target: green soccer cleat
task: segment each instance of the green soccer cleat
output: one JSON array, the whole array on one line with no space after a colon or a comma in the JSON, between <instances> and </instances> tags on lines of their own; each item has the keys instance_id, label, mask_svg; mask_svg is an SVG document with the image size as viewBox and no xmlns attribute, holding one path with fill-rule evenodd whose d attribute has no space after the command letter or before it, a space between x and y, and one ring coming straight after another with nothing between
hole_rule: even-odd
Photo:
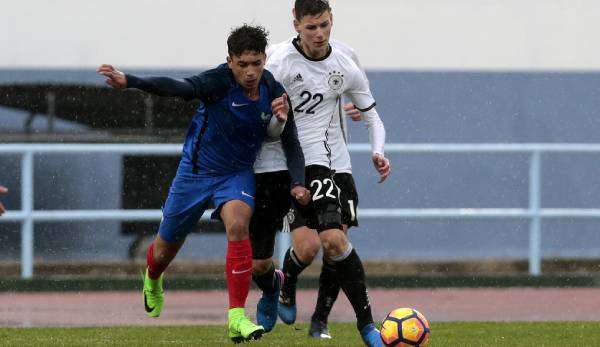
<instances>
[{"instance_id":1,"label":"green soccer cleat","mask_svg":"<svg viewBox=\"0 0 600 347\"><path fill-rule=\"evenodd\" d=\"M159 279L154 280L148 277L148 271L146 268L146 272L144 278L143 291L143 295L144 307L146 312L149 317L159 317L163 307L164 302L163 279L163 275L160 276Z\"/></svg>"},{"instance_id":2,"label":"green soccer cleat","mask_svg":"<svg viewBox=\"0 0 600 347\"><path fill-rule=\"evenodd\" d=\"M256 340L260 339L265 331L263 326L257 325L255 324L246 317L243 308L231 308L228 313L228 322L229 320L228 329L229 337L234 343L238 343L251 340Z\"/></svg>"}]
</instances>

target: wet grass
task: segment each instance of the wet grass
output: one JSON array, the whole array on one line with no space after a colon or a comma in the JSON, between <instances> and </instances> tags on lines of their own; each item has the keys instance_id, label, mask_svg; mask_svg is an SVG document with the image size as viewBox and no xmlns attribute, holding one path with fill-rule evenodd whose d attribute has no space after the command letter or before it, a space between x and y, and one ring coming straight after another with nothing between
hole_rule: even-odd
<instances>
[{"instance_id":1,"label":"wet grass","mask_svg":"<svg viewBox=\"0 0 600 347\"><path fill-rule=\"evenodd\" d=\"M136 327L48 328L0 328L0 346L221 346L232 345L227 338L225 326L180 326L158 327L154 326ZM445 322L432 324L432 335L428 346L533 346L537 347L556 346L600 346L600 322L512 322L508 323L490 322ZM246 345L265 346L363 346L353 323L331 323L330 330L335 339L327 341L316 341L307 337L307 326L302 324L292 327L279 324L274 331L264 336L263 340L250 342Z\"/></svg>"}]
</instances>

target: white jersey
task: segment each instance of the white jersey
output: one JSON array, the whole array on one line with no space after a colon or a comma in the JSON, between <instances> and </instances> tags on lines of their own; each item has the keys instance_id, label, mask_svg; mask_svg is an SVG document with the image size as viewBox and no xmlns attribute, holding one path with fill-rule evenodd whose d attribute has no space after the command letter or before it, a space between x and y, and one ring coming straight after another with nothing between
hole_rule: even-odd
<instances>
[{"instance_id":1,"label":"white jersey","mask_svg":"<svg viewBox=\"0 0 600 347\"><path fill-rule=\"evenodd\" d=\"M329 129L329 136L332 155L332 162L331 166L337 173L351 173L352 169L350 157L347 147L347 124L346 117L342 108L343 103L340 103L336 112L335 120L332 123ZM341 42L332 39L330 42L332 48L340 51L354 62L359 69L368 87L368 80L365 73L360 64L357 56L354 50L349 46ZM350 97L352 101L352 95L345 95L346 97Z\"/></svg>"},{"instance_id":2,"label":"white jersey","mask_svg":"<svg viewBox=\"0 0 600 347\"><path fill-rule=\"evenodd\" d=\"M268 56L266 67L285 88L291 100L300 143L304 153L306 165L320 165L332 168L338 172L351 172L350 158L346 145L345 122L341 107L341 96L346 95L362 111L374 108L375 102L370 91L367 78L351 48L334 40L330 42L332 48L329 54L323 58L316 60L305 56L296 43L296 39L292 38L282 43L270 47L267 52ZM255 164L255 173L287 170L285 156L279 140L264 144Z\"/></svg>"}]
</instances>

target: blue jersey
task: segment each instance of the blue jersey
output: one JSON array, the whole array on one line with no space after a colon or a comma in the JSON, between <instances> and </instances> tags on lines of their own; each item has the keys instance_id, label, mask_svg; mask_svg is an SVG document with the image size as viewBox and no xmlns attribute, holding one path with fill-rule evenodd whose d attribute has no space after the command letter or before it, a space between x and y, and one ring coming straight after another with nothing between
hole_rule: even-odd
<instances>
[{"instance_id":1,"label":"blue jersey","mask_svg":"<svg viewBox=\"0 0 600 347\"><path fill-rule=\"evenodd\" d=\"M222 65L217 68L187 79L191 83L197 88L202 88L211 95L202 101L188 129L184 146L181 171L192 170L201 173L214 174L228 174L252 167L261 146L267 135L267 127L272 117L271 103L273 99L282 95L284 91L283 87L273 79L272 75L268 71L264 72L259 85L260 91L260 96L258 100L252 100L247 97L243 89L234 79L230 69L226 65Z\"/></svg>"},{"instance_id":2,"label":"blue jersey","mask_svg":"<svg viewBox=\"0 0 600 347\"><path fill-rule=\"evenodd\" d=\"M166 77L141 78L126 74L127 86L139 89L162 96L176 96L188 99L199 99L201 103L189 126L177 175L173 181L163 209L163 219L159 228L159 233L166 242L180 242L186 237L211 203L217 208L212 217L217 217L222 206L230 200L244 201L250 208L254 208L255 185L253 171L253 165L259 150L267 135L267 128L272 117L271 102L284 93L283 87L275 81L271 73L265 70L259 83L259 98L251 101L245 94L243 89L235 80L231 70L224 64L216 68L180 81ZM297 137L297 133L292 113L290 111L281 139L288 161L292 178L291 186L304 183L304 157Z\"/></svg>"},{"instance_id":3,"label":"blue jersey","mask_svg":"<svg viewBox=\"0 0 600 347\"><path fill-rule=\"evenodd\" d=\"M178 174L184 175L195 174L212 176L229 174L252 168L259 150L267 135L267 128L272 117L271 103L276 98L281 96L285 91L282 85L276 81L270 71L264 70L259 85L259 100L250 100L245 94L243 88L236 82L231 70L225 63L215 68L185 79L181 81L166 77L152 77L142 78L127 74L127 87L140 89L150 93L162 96L175 96L187 99L199 99L201 102L187 132ZM293 112L289 112L286 125L281 135L281 139L292 178L291 186L304 183L304 157L298 139Z\"/></svg>"}]
</instances>

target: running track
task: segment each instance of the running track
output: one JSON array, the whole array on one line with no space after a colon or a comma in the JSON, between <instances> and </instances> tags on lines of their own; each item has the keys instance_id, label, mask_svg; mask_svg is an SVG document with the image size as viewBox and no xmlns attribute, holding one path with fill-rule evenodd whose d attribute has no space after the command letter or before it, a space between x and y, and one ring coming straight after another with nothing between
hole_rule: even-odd
<instances>
[{"instance_id":1,"label":"running track","mask_svg":"<svg viewBox=\"0 0 600 347\"><path fill-rule=\"evenodd\" d=\"M227 296L226 291L174 291L166 293L166 303L161 317L157 319L148 318L144 315L141 292L122 292L10 293L0 293L0 326L28 327L33 326L107 326L130 325L180 325L225 324ZM564 289L544 288L474 289L427 289L371 290L370 294L375 320L381 320L388 311L396 307L414 307L423 312L432 321L532 321L555 320L600 321L600 288L576 288ZM299 320L304 322L310 318L316 297L315 290L300 290L298 294ZM330 320L341 321L354 321L354 315L346 298L341 293ZM251 291L247 305L249 313L253 315L259 292Z\"/></svg>"}]
</instances>

